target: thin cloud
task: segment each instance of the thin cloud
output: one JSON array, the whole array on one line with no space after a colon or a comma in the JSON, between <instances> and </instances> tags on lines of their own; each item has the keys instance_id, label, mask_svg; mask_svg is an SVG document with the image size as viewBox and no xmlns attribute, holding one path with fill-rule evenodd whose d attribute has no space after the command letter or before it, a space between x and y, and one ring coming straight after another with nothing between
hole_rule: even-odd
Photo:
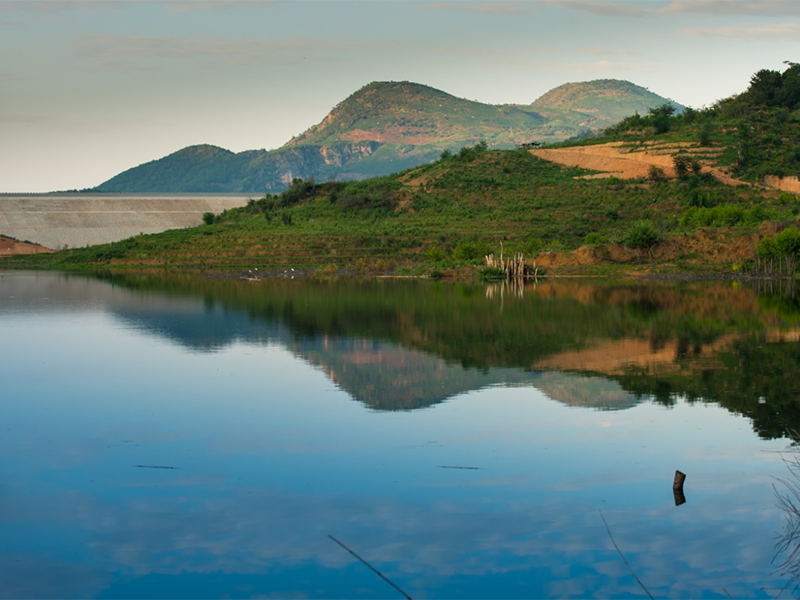
<instances>
[{"instance_id":1,"label":"thin cloud","mask_svg":"<svg viewBox=\"0 0 800 600\"><path fill-rule=\"evenodd\" d=\"M699 38L719 38L740 41L780 41L800 42L800 24L792 23L776 23L772 24L749 25L725 27L698 27L681 29L680 33L688 37Z\"/></svg>"},{"instance_id":2,"label":"thin cloud","mask_svg":"<svg viewBox=\"0 0 800 600\"><path fill-rule=\"evenodd\" d=\"M145 68L135 61L154 59L191 60L205 60L234 66L264 64L295 64L310 60L318 60L324 55L337 52L349 52L363 50L375 44L345 40L316 40L301 38L292 38L278 41L235 39L217 37L191 38L179 38L148 36L90 34L80 37L78 48L80 55L91 60L92 68L107 70L129 70Z\"/></svg>"},{"instance_id":3,"label":"thin cloud","mask_svg":"<svg viewBox=\"0 0 800 600\"><path fill-rule=\"evenodd\" d=\"M0 12L37 13L62 13L80 11L98 12L108 10L115 10L148 3L146 0L0 0ZM295 1L293 0L150 0L150 3L163 6L169 13L178 14L194 11L211 11L268 6Z\"/></svg>"},{"instance_id":4,"label":"thin cloud","mask_svg":"<svg viewBox=\"0 0 800 600\"><path fill-rule=\"evenodd\" d=\"M647 8L629 3L598 0L545 0L545 5L579 11L602 17L642 18L675 15L711 15L717 17L746 16L779 17L789 17L800 16L800 3L795 0L674 0L665 6L657 8Z\"/></svg>"},{"instance_id":5,"label":"thin cloud","mask_svg":"<svg viewBox=\"0 0 800 600\"><path fill-rule=\"evenodd\" d=\"M625 48L613 48L591 47L579 47L572 50L572 53L577 54L582 54L592 56L640 56L641 52L637 50Z\"/></svg>"},{"instance_id":6,"label":"thin cloud","mask_svg":"<svg viewBox=\"0 0 800 600\"><path fill-rule=\"evenodd\" d=\"M596 16L607 17L642 18L652 15L653 11L629 4L624 3L601 1L561 0L546 0L544 4L554 7L580 11L588 13Z\"/></svg>"},{"instance_id":7,"label":"thin cloud","mask_svg":"<svg viewBox=\"0 0 800 600\"><path fill-rule=\"evenodd\" d=\"M795 0L675 0L668 5L655 11L662 14L687 14L710 15L721 17L730 16L749 16L782 17L800 16L800 4Z\"/></svg>"},{"instance_id":8,"label":"thin cloud","mask_svg":"<svg viewBox=\"0 0 800 600\"><path fill-rule=\"evenodd\" d=\"M526 16L534 14L528 2L431 2L429 3L417 3L410 5L413 8L460 11L504 16Z\"/></svg>"},{"instance_id":9,"label":"thin cloud","mask_svg":"<svg viewBox=\"0 0 800 600\"><path fill-rule=\"evenodd\" d=\"M535 55L548 51L553 51L552 47L538 46L515 47L505 48L489 48L474 46L438 46L425 49L426 53L434 54L442 56L465 57L470 58L489 59L501 57L517 57Z\"/></svg>"}]
</instances>

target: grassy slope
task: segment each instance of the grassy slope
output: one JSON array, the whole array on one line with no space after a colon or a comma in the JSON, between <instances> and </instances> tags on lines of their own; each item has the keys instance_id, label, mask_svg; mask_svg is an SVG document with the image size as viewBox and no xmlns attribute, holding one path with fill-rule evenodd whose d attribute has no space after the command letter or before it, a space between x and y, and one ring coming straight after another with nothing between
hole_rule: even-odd
<instances>
[{"instance_id":1,"label":"grassy slope","mask_svg":"<svg viewBox=\"0 0 800 600\"><path fill-rule=\"evenodd\" d=\"M319 268L329 266L379 270L392 269L405 264L441 269L467 263L477 264L485 251L499 253L502 240L506 254L519 249L529 256L538 250L577 248L590 232L610 241L621 237L629 226L640 219L649 219L663 231L674 231L691 195L685 183L673 181L659 183L575 179L586 172L549 163L521 150L506 151L469 151L396 175L359 182L317 185L294 204L285 196L263 198L250 206L219 215L215 224L136 237L113 244L58 253L47 259L52 266L131 265L164 265L243 269ZM734 188L711 182L700 186L718 201L740 204L765 203L777 210L787 210L751 188Z\"/></svg>"}]
</instances>

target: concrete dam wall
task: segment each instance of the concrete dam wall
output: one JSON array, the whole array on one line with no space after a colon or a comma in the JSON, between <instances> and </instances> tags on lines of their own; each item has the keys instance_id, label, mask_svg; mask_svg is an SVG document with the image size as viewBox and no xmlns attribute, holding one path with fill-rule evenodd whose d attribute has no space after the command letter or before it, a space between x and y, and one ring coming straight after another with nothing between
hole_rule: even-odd
<instances>
[{"instance_id":1,"label":"concrete dam wall","mask_svg":"<svg viewBox=\"0 0 800 600\"><path fill-rule=\"evenodd\" d=\"M49 248L79 247L116 241L143 233L156 233L171 229L196 226L202 223L202 215L206 212L219 213L226 209L244 206L251 195L169 195L73 194L54 194L50 195L0 195L0 234L36 243Z\"/></svg>"}]
</instances>

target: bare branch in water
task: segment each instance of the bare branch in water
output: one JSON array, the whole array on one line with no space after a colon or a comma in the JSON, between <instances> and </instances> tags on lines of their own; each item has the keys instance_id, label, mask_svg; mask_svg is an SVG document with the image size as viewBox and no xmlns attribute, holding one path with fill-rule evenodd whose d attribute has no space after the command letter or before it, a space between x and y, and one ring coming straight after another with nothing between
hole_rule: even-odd
<instances>
[{"instance_id":1,"label":"bare branch in water","mask_svg":"<svg viewBox=\"0 0 800 600\"><path fill-rule=\"evenodd\" d=\"M649 597L653 600L653 596L642 582L635 573L628 562L614 539L610 529L607 523L601 510L599 510L600 515L603 522L607 530L609 536L615 548L619 554L625 564L632 575Z\"/></svg>"},{"instance_id":2,"label":"bare branch in water","mask_svg":"<svg viewBox=\"0 0 800 600\"><path fill-rule=\"evenodd\" d=\"M380 577L402 594L408 600L412 600L410 596L385 576L357 554L343 543L333 536L329 534L328 537L360 561Z\"/></svg>"}]
</instances>

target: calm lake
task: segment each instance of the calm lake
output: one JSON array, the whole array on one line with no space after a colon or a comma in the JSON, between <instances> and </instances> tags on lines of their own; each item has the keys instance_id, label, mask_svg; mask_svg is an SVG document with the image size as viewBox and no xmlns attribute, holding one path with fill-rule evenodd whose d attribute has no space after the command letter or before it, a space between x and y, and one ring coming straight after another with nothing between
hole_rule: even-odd
<instances>
[{"instance_id":1,"label":"calm lake","mask_svg":"<svg viewBox=\"0 0 800 600\"><path fill-rule=\"evenodd\" d=\"M789 290L764 290L733 283L687 283L546 281L521 287L382 280L241 280L158 274L69 275L0 270L0 598L191 598L224 597L401 598L639 598L647 596L677 598L793 598L800 575L800 499L786 486L798 481L790 467L799 454L791 440L800 429L800 304ZM682 495L672 490L676 469L687 475Z\"/></svg>"}]
</instances>

